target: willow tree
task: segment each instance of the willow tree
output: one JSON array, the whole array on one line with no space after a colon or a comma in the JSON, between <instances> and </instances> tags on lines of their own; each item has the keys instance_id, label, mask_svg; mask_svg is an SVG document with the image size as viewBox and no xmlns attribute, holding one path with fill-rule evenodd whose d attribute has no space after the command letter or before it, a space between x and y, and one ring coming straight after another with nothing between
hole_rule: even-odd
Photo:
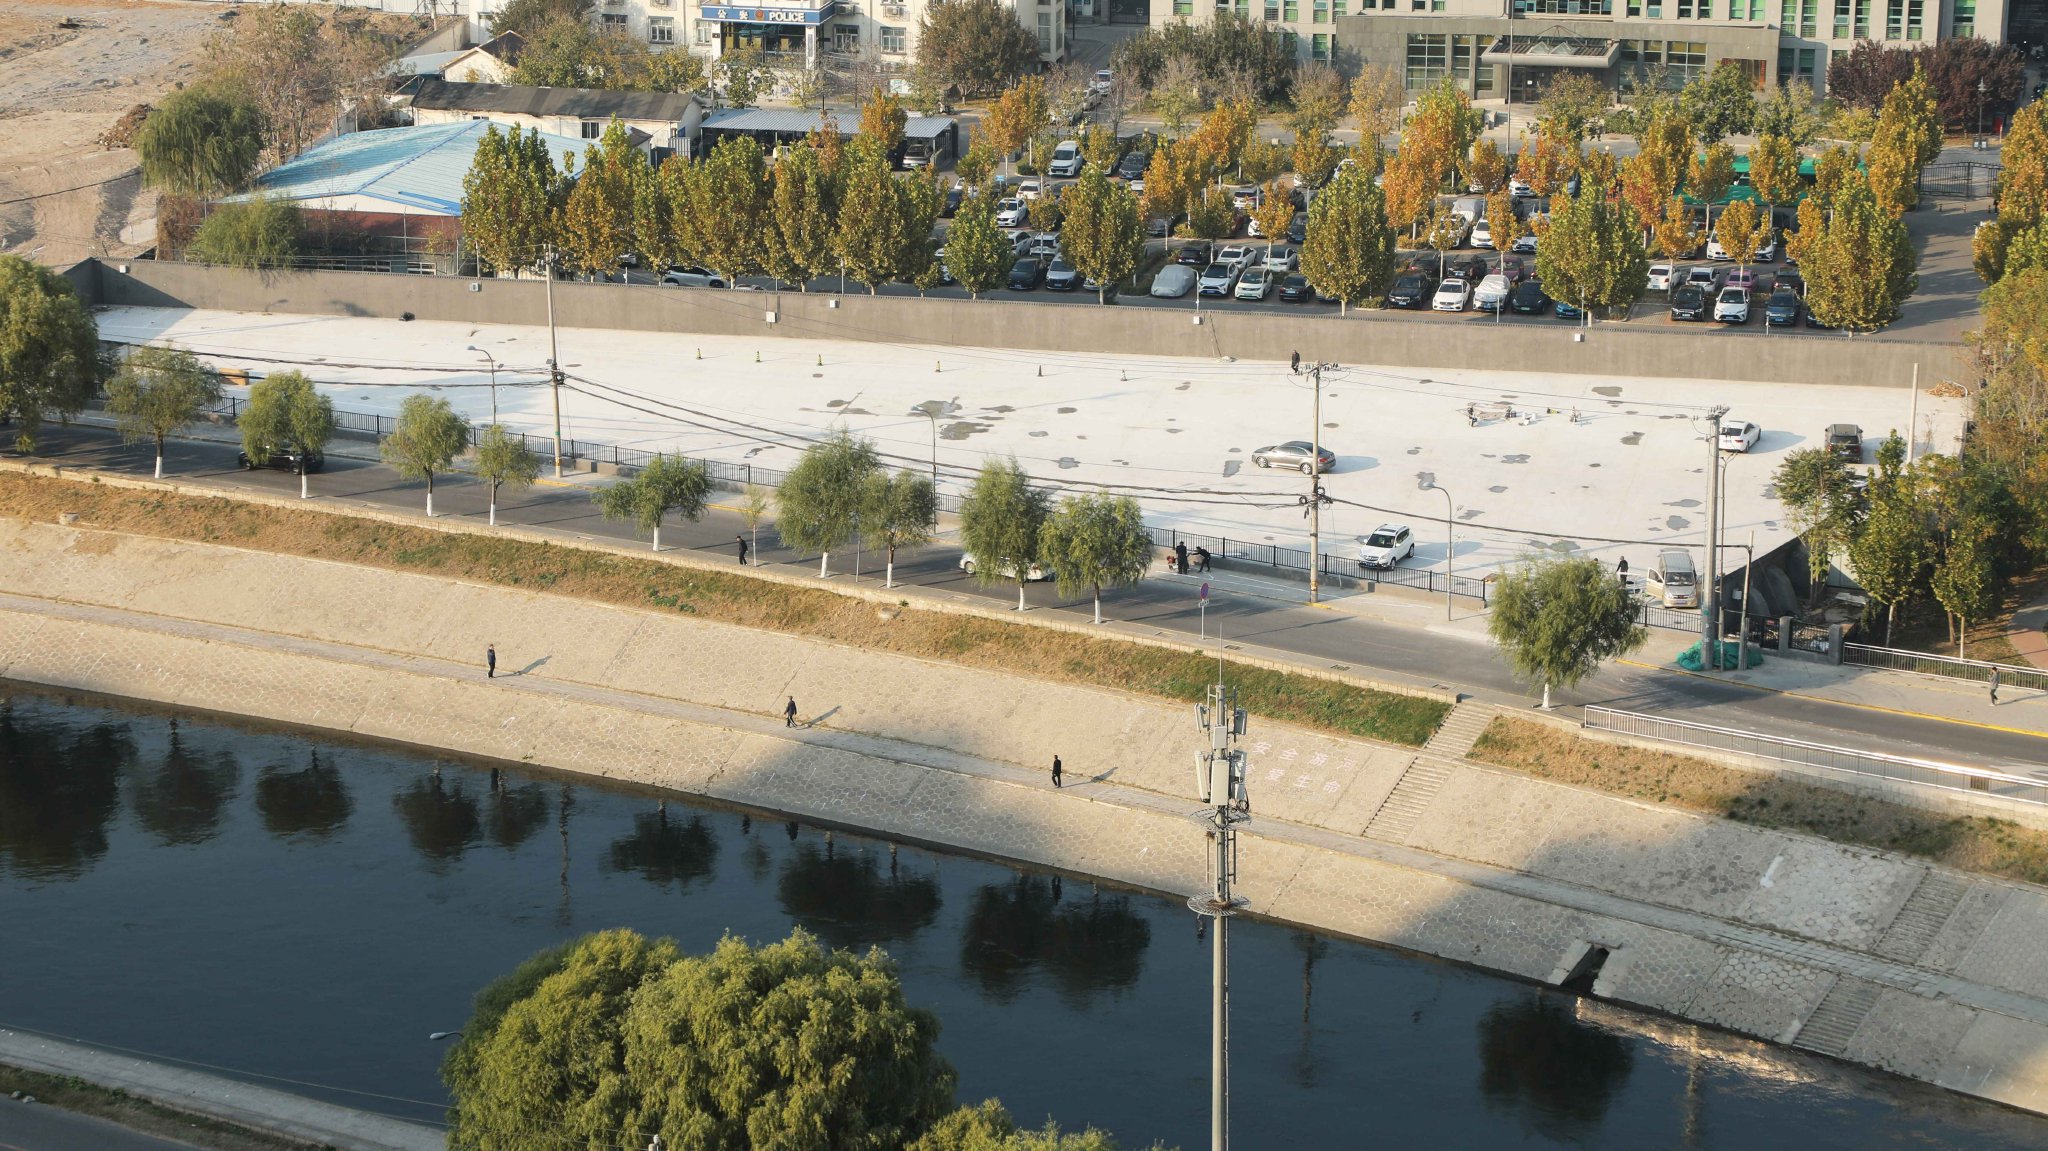
<instances>
[{"instance_id":1,"label":"willow tree","mask_svg":"<svg viewBox=\"0 0 2048 1151\"><path fill-rule=\"evenodd\" d=\"M265 124L263 114L246 92L232 84L213 81L195 84L171 93L144 121L134 141L145 183L170 194L193 199L210 199L241 190L253 174L263 151Z\"/></svg>"},{"instance_id":2,"label":"willow tree","mask_svg":"<svg viewBox=\"0 0 2048 1151\"><path fill-rule=\"evenodd\" d=\"M138 347L125 359L107 386L107 406L125 443L152 441L155 449L155 478L162 479L165 444L170 435L199 419L205 410L222 399L222 379L217 371L186 350L165 346Z\"/></svg>"}]
</instances>

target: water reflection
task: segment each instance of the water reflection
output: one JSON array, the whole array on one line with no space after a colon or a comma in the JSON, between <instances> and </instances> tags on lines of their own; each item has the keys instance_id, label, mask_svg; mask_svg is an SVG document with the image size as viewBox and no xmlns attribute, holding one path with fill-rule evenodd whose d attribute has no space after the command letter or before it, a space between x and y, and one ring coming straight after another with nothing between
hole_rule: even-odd
<instances>
[{"instance_id":1,"label":"water reflection","mask_svg":"<svg viewBox=\"0 0 2048 1151\"><path fill-rule=\"evenodd\" d=\"M437 767L424 778L417 779L393 796L393 809L404 824L414 847L435 870L460 856L478 838L481 819L477 802L467 793L462 778L446 781Z\"/></svg>"},{"instance_id":2,"label":"water reflection","mask_svg":"<svg viewBox=\"0 0 2048 1151\"><path fill-rule=\"evenodd\" d=\"M1086 1007L1096 991L1118 992L1136 983L1150 939L1150 924L1132 909L1129 897L1092 892L1084 901L1064 902L1057 877L1019 874L1006 883L985 885L976 892L966 920L961 957L962 966L991 998L1007 1004L1023 989L1034 970L1046 970L1061 997L1077 1009Z\"/></svg>"},{"instance_id":3,"label":"water reflection","mask_svg":"<svg viewBox=\"0 0 2048 1151\"><path fill-rule=\"evenodd\" d=\"M1478 1024L1482 1068L1479 1090L1493 1108L1517 1112L1537 1131L1555 1140L1576 1141L1593 1132L1621 1092L1632 1070L1632 1046L1617 1034L1579 1022L1564 996L1538 993L1490 1009Z\"/></svg>"},{"instance_id":4,"label":"water reflection","mask_svg":"<svg viewBox=\"0 0 2048 1151\"><path fill-rule=\"evenodd\" d=\"M549 804L545 789L537 784L506 786L500 784L493 789L486 831L493 844L510 849L518 847L546 824L549 814ZM499 773L493 769L494 781Z\"/></svg>"},{"instance_id":5,"label":"water reflection","mask_svg":"<svg viewBox=\"0 0 2048 1151\"><path fill-rule=\"evenodd\" d=\"M340 830L353 812L353 801L338 771L322 761L317 748L311 752L306 769L288 772L278 765L262 768L255 785L255 805L268 833L281 838L326 839Z\"/></svg>"},{"instance_id":6,"label":"water reflection","mask_svg":"<svg viewBox=\"0 0 2048 1151\"><path fill-rule=\"evenodd\" d=\"M108 825L117 811L120 771L136 754L125 725L103 722L82 726L30 716L17 716L11 700L0 699L0 869L35 879L75 878L108 850Z\"/></svg>"},{"instance_id":7,"label":"water reflection","mask_svg":"<svg viewBox=\"0 0 2048 1151\"><path fill-rule=\"evenodd\" d=\"M793 849L778 879L778 897L784 911L831 946L856 950L887 942L909 938L934 922L942 901L939 884L929 876L900 874L892 845L886 876L871 851L837 852L829 832L823 850L808 842Z\"/></svg>"},{"instance_id":8,"label":"water reflection","mask_svg":"<svg viewBox=\"0 0 2048 1151\"><path fill-rule=\"evenodd\" d=\"M664 889L672 884L682 887L711 876L718 851L717 841L702 817L693 811L686 820L671 820L665 801L654 811L634 816L634 832L613 842L605 864L613 872L635 872Z\"/></svg>"},{"instance_id":9,"label":"water reflection","mask_svg":"<svg viewBox=\"0 0 2048 1151\"><path fill-rule=\"evenodd\" d=\"M218 834L223 806L235 793L240 781L240 766L232 754L224 750L211 753L189 749L179 729L177 719L170 722L168 746L156 769L142 773L130 797L139 824L165 845L191 845L205 842Z\"/></svg>"}]
</instances>

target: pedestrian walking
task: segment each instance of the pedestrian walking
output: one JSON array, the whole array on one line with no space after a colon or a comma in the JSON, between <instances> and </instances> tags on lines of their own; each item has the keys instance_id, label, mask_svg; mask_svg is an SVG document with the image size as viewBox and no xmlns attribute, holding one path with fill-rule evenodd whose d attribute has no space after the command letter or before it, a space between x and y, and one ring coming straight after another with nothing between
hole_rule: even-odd
<instances>
[{"instance_id":1,"label":"pedestrian walking","mask_svg":"<svg viewBox=\"0 0 2048 1151\"><path fill-rule=\"evenodd\" d=\"M736 535L736 539L738 554L738 563L743 566L747 565L749 547L745 535Z\"/></svg>"},{"instance_id":2,"label":"pedestrian walking","mask_svg":"<svg viewBox=\"0 0 2048 1151\"><path fill-rule=\"evenodd\" d=\"M1989 680L1989 691L1990 701L1995 705L1998 701L1998 694L2000 683L2000 677L1998 669L1994 668L1991 672Z\"/></svg>"},{"instance_id":3,"label":"pedestrian walking","mask_svg":"<svg viewBox=\"0 0 2048 1151\"><path fill-rule=\"evenodd\" d=\"M1063 788L1063 772L1061 758L1056 754L1053 758L1051 770L1052 785L1056 788Z\"/></svg>"},{"instance_id":4,"label":"pedestrian walking","mask_svg":"<svg viewBox=\"0 0 2048 1151\"><path fill-rule=\"evenodd\" d=\"M1187 574L1189 570L1188 565L1189 550L1184 542L1177 542L1175 546L1176 570L1181 574Z\"/></svg>"},{"instance_id":5,"label":"pedestrian walking","mask_svg":"<svg viewBox=\"0 0 2048 1151\"><path fill-rule=\"evenodd\" d=\"M1196 567L1199 572L1206 574L1210 571L1210 554L1204 546L1195 548Z\"/></svg>"},{"instance_id":6,"label":"pedestrian walking","mask_svg":"<svg viewBox=\"0 0 2048 1151\"><path fill-rule=\"evenodd\" d=\"M494 644L487 644L486 663L487 661L487 678L494 678L497 661Z\"/></svg>"},{"instance_id":7,"label":"pedestrian walking","mask_svg":"<svg viewBox=\"0 0 2048 1151\"><path fill-rule=\"evenodd\" d=\"M1627 585L1627 581L1629 566L1626 557L1622 557L1618 562L1616 568L1618 578L1623 585Z\"/></svg>"},{"instance_id":8,"label":"pedestrian walking","mask_svg":"<svg viewBox=\"0 0 2048 1151\"><path fill-rule=\"evenodd\" d=\"M798 707L792 695L788 700L784 709L785 727L793 727L798 713Z\"/></svg>"}]
</instances>

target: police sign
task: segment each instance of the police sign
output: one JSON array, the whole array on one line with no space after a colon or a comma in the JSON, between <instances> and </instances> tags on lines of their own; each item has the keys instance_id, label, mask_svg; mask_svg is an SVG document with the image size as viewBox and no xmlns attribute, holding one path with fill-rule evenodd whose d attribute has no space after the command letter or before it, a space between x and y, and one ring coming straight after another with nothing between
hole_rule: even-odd
<instances>
[{"instance_id":1,"label":"police sign","mask_svg":"<svg viewBox=\"0 0 2048 1151\"><path fill-rule=\"evenodd\" d=\"M737 23L815 25L821 24L837 7L836 2L813 8L741 7L705 5L700 7L700 17L704 20L721 23Z\"/></svg>"}]
</instances>

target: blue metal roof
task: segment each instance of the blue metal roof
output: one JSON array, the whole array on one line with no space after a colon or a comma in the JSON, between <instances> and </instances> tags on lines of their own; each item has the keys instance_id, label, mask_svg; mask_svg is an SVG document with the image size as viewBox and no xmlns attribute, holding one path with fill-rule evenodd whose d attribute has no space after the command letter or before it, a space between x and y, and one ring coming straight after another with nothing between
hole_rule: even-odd
<instances>
[{"instance_id":1,"label":"blue metal roof","mask_svg":"<svg viewBox=\"0 0 2048 1151\"><path fill-rule=\"evenodd\" d=\"M822 113L805 110L746 108L720 110L709 113L702 122L702 129L737 131L763 131L794 135L812 133L823 125ZM909 114L905 126L905 137L913 139L936 138L955 122L951 117L933 117ZM841 136L852 136L857 130L857 118L838 121Z\"/></svg>"},{"instance_id":2,"label":"blue metal roof","mask_svg":"<svg viewBox=\"0 0 2048 1151\"><path fill-rule=\"evenodd\" d=\"M350 195L386 200L394 210L459 216L464 180L472 165L475 151L490 124L480 119L452 123L392 128L347 134L322 143L258 178L250 192L228 198L239 201L259 195L295 201L317 200ZM580 153L587 142L544 132L542 136L558 168L565 153Z\"/></svg>"}]
</instances>

